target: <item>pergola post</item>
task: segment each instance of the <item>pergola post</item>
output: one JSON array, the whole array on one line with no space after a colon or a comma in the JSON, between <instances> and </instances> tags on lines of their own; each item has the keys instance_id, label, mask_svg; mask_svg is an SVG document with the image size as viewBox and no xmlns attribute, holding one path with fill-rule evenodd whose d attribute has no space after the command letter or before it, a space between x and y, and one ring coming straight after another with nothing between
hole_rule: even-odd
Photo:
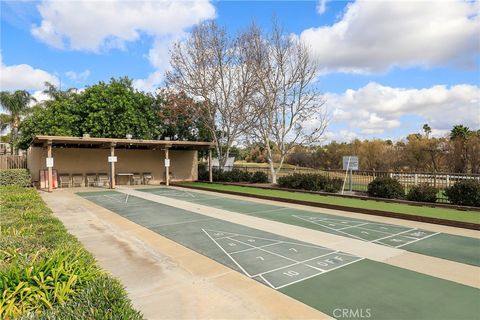
<instances>
[{"instance_id":1,"label":"pergola post","mask_svg":"<svg viewBox=\"0 0 480 320\"><path fill-rule=\"evenodd\" d=\"M111 159L110 164L110 189L115 189L115 162L113 157L115 156L115 148L116 144L115 143L111 143L110 150L110 155Z\"/></svg>"},{"instance_id":2,"label":"pergola post","mask_svg":"<svg viewBox=\"0 0 480 320\"><path fill-rule=\"evenodd\" d=\"M48 177L48 192L52 192L53 190L53 170L52 166L47 163ZM52 158L52 141L50 140L48 140L47 145L47 158Z\"/></svg>"},{"instance_id":3,"label":"pergola post","mask_svg":"<svg viewBox=\"0 0 480 320\"><path fill-rule=\"evenodd\" d=\"M165 172L166 176L165 180L166 186L169 186L169 179L170 181L169 172L169 165L170 167L169 158L169 149L167 146L165 149Z\"/></svg>"},{"instance_id":4,"label":"pergola post","mask_svg":"<svg viewBox=\"0 0 480 320\"><path fill-rule=\"evenodd\" d=\"M213 182L213 178L212 165L212 151L210 148L208 151L208 163L209 177L209 181L210 183Z\"/></svg>"}]
</instances>

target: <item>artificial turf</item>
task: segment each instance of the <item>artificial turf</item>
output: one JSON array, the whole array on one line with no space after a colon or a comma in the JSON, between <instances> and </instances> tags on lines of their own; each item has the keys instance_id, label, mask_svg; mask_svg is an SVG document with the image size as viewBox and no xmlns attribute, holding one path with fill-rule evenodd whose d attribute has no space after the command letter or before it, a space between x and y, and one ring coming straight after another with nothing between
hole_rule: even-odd
<instances>
[{"instance_id":1,"label":"artificial turf","mask_svg":"<svg viewBox=\"0 0 480 320\"><path fill-rule=\"evenodd\" d=\"M197 182L188 182L181 185L202 187L214 190L239 192L247 194L261 195L266 196L328 204L384 211L420 216L436 218L480 224L480 212L472 211L462 211L454 209L426 207L420 206L413 206L405 204L392 203L370 200L364 200L331 196L320 195L307 193L265 189L247 186L238 186Z\"/></svg>"}]
</instances>

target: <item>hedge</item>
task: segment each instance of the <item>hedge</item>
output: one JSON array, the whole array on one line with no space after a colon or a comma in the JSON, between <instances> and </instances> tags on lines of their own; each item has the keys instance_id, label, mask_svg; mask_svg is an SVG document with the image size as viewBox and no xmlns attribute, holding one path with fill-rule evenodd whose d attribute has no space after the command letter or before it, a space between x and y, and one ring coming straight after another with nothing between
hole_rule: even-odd
<instances>
[{"instance_id":1,"label":"hedge","mask_svg":"<svg viewBox=\"0 0 480 320\"><path fill-rule=\"evenodd\" d=\"M0 318L49 319L142 319L142 315L133 308L121 284L109 276L97 266L93 257L80 243L75 237L68 233L63 225L51 212L34 189L15 186L2 186L0 190L0 204L2 211L0 218L2 237L0 244L0 312ZM110 290L103 293L102 288Z\"/></svg>"},{"instance_id":2,"label":"hedge","mask_svg":"<svg viewBox=\"0 0 480 320\"><path fill-rule=\"evenodd\" d=\"M367 192L369 196L383 198L403 198L405 195L405 191L403 187L398 180L388 177L378 177L368 184L368 188Z\"/></svg>"},{"instance_id":3,"label":"hedge","mask_svg":"<svg viewBox=\"0 0 480 320\"><path fill-rule=\"evenodd\" d=\"M437 195L438 189L429 185L428 183L422 183L409 189L408 193L407 194L407 200L413 201L426 202L435 203L437 199Z\"/></svg>"},{"instance_id":4,"label":"hedge","mask_svg":"<svg viewBox=\"0 0 480 320\"><path fill-rule=\"evenodd\" d=\"M26 169L5 169L0 171L0 186L14 186L27 187L31 186L31 177L30 172Z\"/></svg>"},{"instance_id":5,"label":"hedge","mask_svg":"<svg viewBox=\"0 0 480 320\"><path fill-rule=\"evenodd\" d=\"M225 171L214 169L212 172L212 177L213 181L220 182L243 182L260 183L264 183L268 182L268 177L265 173L261 171L257 171L252 173L237 169L233 169L230 171ZM199 166L198 180L203 181L209 181L209 173L204 166L201 167Z\"/></svg>"},{"instance_id":6,"label":"hedge","mask_svg":"<svg viewBox=\"0 0 480 320\"><path fill-rule=\"evenodd\" d=\"M461 180L463 181L456 182L452 187L446 188L445 193L451 203L457 205L475 206L480 207L480 181L476 180Z\"/></svg>"},{"instance_id":7,"label":"hedge","mask_svg":"<svg viewBox=\"0 0 480 320\"><path fill-rule=\"evenodd\" d=\"M337 192L341 190L343 183L342 179L334 178L330 178L320 174L309 174L293 173L295 174L279 177L278 180L278 185L283 188L300 189L311 191Z\"/></svg>"}]
</instances>

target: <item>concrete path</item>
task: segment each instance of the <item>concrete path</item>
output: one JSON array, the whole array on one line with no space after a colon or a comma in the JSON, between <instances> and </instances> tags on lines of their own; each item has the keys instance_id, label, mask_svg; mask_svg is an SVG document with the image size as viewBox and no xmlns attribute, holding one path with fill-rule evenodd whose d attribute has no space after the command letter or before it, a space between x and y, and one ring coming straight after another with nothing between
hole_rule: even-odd
<instances>
[{"instance_id":1,"label":"concrete path","mask_svg":"<svg viewBox=\"0 0 480 320\"><path fill-rule=\"evenodd\" d=\"M117 191L141 198L180 208L215 218L251 227L291 238L345 252L362 257L396 266L429 275L478 288L480 288L480 268L473 266L398 249L323 232L255 217L202 205L139 191L126 187L119 187Z\"/></svg>"},{"instance_id":2,"label":"concrete path","mask_svg":"<svg viewBox=\"0 0 480 320\"><path fill-rule=\"evenodd\" d=\"M163 237L112 212L74 194L79 191L89 191L89 189L73 190L63 189L50 193L40 192L41 196L70 232L75 235L96 258L100 266L123 282L135 307L143 312L147 319L329 319L330 317L302 303L246 277L235 271Z\"/></svg>"}]
</instances>

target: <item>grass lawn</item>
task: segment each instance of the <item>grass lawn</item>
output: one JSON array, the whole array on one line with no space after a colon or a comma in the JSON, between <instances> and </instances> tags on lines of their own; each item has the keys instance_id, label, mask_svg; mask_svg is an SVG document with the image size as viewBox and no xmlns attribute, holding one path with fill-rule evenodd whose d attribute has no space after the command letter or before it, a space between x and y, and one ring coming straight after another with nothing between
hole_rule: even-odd
<instances>
[{"instance_id":1,"label":"grass lawn","mask_svg":"<svg viewBox=\"0 0 480 320\"><path fill-rule=\"evenodd\" d=\"M73 235L69 234L63 225L45 204L35 189L22 187L2 186L0 190L0 293L0 319L67 319L143 319L142 315L133 308L121 283L107 274L97 266L93 257Z\"/></svg>"},{"instance_id":2,"label":"grass lawn","mask_svg":"<svg viewBox=\"0 0 480 320\"><path fill-rule=\"evenodd\" d=\"M183 183L184 185L197 186L207 188L214 190L221 190L239 192L247 194L252 194L307 201L319 203L338 205L375 210L379 210L412 215L439 218L443 219L474 223L480 223L480 212L470 211L463 211L452 209L413 206L405 204L390 203L379 201L354 199L332 196L328 196L296 192L277 190L271 190L252 187L235 186L216 184L212 184L200 182L193 182L191 183Z\"/></svg>"}]
</instances>

